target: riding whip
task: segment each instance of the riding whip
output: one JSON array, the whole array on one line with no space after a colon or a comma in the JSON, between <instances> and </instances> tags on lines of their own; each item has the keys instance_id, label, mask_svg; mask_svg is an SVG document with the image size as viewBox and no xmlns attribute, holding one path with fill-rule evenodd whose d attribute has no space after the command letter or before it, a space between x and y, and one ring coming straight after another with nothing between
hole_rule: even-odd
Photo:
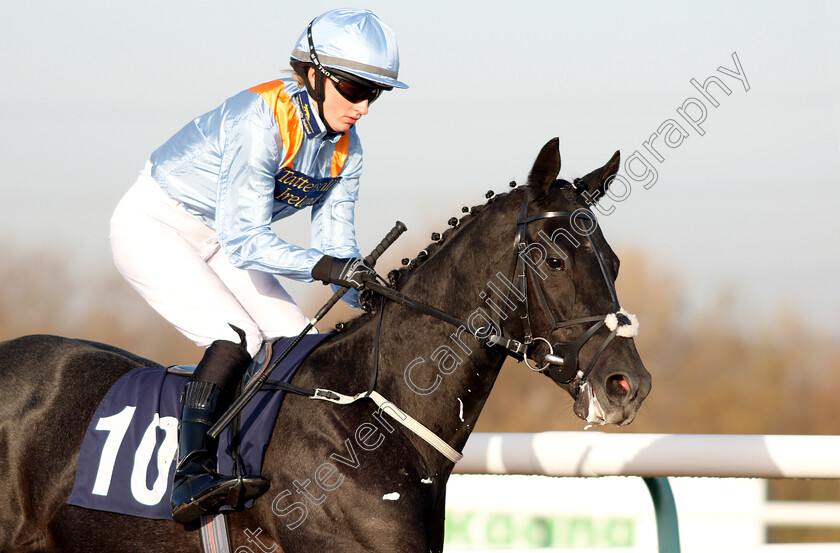
<instances>
[{"instance_id":1,"label":"riding whip","mask_svg":"<svg viewBox=\"0 0 840 553\"><path fill-rule=\"evenodd\" d=\"M342 297L350 288L341 286L316 314L301 332L274 362L267 365L260 371L255 374L245 387L240 395L223 414L217 422L208 430L207 435L215 440L260 389L271 373L317 323ZM398 220L395 225L370 254L364 260L372 266L386 249L406 230L406 226Z\"/></svg>"}]
</instances>

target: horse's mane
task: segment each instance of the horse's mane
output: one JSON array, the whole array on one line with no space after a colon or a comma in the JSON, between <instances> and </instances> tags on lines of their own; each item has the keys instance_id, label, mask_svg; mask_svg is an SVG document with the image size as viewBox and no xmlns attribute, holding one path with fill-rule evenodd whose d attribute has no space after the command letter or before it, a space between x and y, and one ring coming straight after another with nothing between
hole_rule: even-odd
<instances>
[{"instance_id":1,"label":"horse's mane","mask_svg":"<svg viewBox=\"0 0 840 553\"><path fill-rule=\"evenodd\" d=\"M432 242L401 268L390 271L388 275L389 280L398 290L410 280L416 268L428 261L442 247L444 243L454 238L472 221L479 215L488 209L495 201L500 200L508 196L508 192L497 195L490 190L486 195L488 202L467 208L466 206L461 209L464 215L459 218L452 217L449 221L449 227L443 233L433 233L441 238Z\"/></svg>"},{"instance_id":2,"label":"horse's mane","mask_svg":"<svg viewBox=\"0 0 840 553\"><path fill-rule=\"evenodd\" d=\"M390 284L398 291L406 285L414 275L417 268L431 259L442 248L443 244L455 238L474 220L481 214L490 208L494 202L501 200L519 190L497 194L491 190L484 195L488 199L485 203L469 207L464 206L461 210L464 214L459 218L453 217L448 221L449 227L444 232L431 234L433 241L423 249L411 260L403 259L403 267L389 271L386 276ZM373 317L365 312L335 326L342 332L352 330L365 323ZM515 181L511 181L510 185L513 189L516 185Z\"/></svg>"},{"instance_id":3,"label":"horse's mane","mask_svg":"<svg viewBox=\"0 0 840 553\"><path fill-rule=\"evenodd\" d=\"M497 194L491 190L485 194L487 201L483 204L470 207L462 206L462 213L466 213L459 219L453 217L448 221L449 227L442 233L432 233L440 238L432 242L412 259L407 262L403 260L404 267L389 271L388 280L397 290L408 281L417 267L430 259L441 247L447 241L456 237L465 226L486 210L497 200L502 200L512 194L518 194L529 188L527 185L516 189L517 185L514 180L508 184L513 191ZM551 189L555 191L569 190L570 182L558 178L552 185ZM539 201L547 199L543 197L536 200Z\"/></svg>"}]
</instances>

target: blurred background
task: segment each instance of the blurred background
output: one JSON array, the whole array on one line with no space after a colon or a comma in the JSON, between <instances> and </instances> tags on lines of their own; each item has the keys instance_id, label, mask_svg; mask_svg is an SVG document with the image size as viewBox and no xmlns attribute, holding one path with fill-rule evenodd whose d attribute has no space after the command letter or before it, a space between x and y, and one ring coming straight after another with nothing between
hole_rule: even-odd
<instances>
[{"instance_id":1,"label":"blurred background","mask_svg":"<svg viewBox=\"0 0 840 553\"><path fill-rule=\"evenodd\" d=\"M617 287L623 305L642 321L636 344L654 379L654 388L636 422L620 432L837 434L836 399L840 391L840 297L836 238L840 230L840 41L836 32L840 4L831 2L705 2L687 6L656 2L369 2L365 4L396 30L401 54L400 78L412 87L384 95L358 125L365 149L365 172L357 211L358 241L364 253L400 218L410 230L378 263L383 274L417 252L462 206L481 203L486 190L505 191L510 180L523 182L540 147L553 136L561 137L562 176L571 179L604 164L617 149L637 163L621 170L626 184L603 203L599 223L622 261ZM3 198L0 227L0 340L30 333L51 333L111 343L165 364L197 362L200 352L152 311L117 274L110 257L107 222L117 201L133 182L151 152L188 121L245 88L277 78L299 33L314 16L336 6L325 2L290 3L257 1L237 4L207 0L155 0L131 4L82 0L74 2L8 2L0 5L0 160ZM546 380L513 363L503 370L477 431L581 430L568 399ZM775 498L838 499L840 487L828 482L777 482L769 487ZM312 314L330 295L323 286L284 282L307 314ZM307 246L309 218L298 215L276 226L280 237ZM354 315L344 307L333 311L321 330ZM800 530L776 529L773 540L800 538ZM714 103L697 88L714 75L725 87L707 84ZM840 538L811 530L808 539Z\"/></svg>"}]
</instances>

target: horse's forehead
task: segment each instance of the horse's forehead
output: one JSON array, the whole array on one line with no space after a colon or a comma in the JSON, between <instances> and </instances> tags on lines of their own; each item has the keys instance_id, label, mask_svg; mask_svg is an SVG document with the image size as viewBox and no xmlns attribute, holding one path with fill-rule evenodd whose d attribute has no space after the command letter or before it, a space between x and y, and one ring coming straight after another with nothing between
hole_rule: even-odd
<instances>
[{"instance_id":1,"label":"horse's forehead","mask_svg":"<svg viewBox=\"0 0 840 553\"><path fill-rule=\"evenodd\" d=\"M543 204L552 210L564 210L573 211L580 207L585 207L580 200L573 187L568 181L562 180L557 180L550 187L547 194L543 199Z\"/></svg>"}]
</instances>

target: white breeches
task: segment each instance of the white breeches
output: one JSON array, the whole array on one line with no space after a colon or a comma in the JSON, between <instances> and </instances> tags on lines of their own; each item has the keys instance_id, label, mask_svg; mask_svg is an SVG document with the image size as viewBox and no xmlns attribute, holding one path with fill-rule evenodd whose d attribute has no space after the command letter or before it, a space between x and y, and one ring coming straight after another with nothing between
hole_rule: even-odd
<instances>
[{"instance_id":1,"label":"white breeches","mask_svg":"<svg viewBox=\"0 0 840 553\"><path fill-rule=\"evenodd\" d=\"M263 340L280 336L296 336L309 322L294 301L272 274L235 268L221 249L215 231L184 209L180 202L170 197L152 178L148 166L118 204L110 222L110 238L114 260L119 271L150 305L181 332L199 346L206 347L215 340L221 339L239 342L229 323L246 331L248 351L253 355L258 351Z\"/></svg>"}]
</instances>

